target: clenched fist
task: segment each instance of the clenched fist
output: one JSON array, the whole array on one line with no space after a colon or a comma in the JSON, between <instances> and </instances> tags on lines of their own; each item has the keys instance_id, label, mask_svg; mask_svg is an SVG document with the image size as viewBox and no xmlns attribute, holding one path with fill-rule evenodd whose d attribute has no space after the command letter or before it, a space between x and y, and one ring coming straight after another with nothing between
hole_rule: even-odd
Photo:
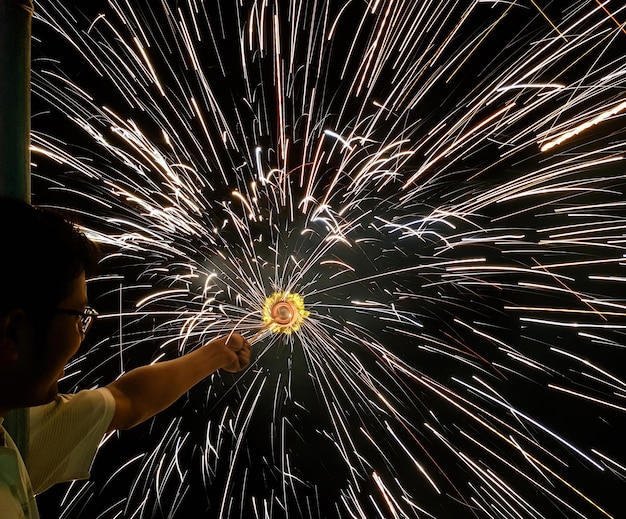
<instances>
[{"instance_id":1,"label":"clenched fist","mask_svg":"<svg viewBox=\"0 0 626 519\"><path fill-rule=\"evenodd\" d=\"M220 368L227 372L234 373L239 372L249 365L251 353L251 345L246 339L237 333L215 339L209 342L206 346L215 351L219 350L223 359L222 364Z\"/></svg>"}]
</instances>

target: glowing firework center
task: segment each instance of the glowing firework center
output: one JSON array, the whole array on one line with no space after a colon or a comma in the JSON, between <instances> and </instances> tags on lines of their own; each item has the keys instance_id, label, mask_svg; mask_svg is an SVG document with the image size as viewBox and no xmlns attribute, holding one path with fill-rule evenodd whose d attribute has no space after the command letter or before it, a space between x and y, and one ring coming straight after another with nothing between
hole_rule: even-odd
<instances>
[{"instance_id":1,"label":"glowing firework center","mask_svg":"<svg viewBox=\"0 0 626 519\"><path fill-rule=\"evenodd\" d=\"M299 330L305 318L309 316L310 312L305 309L303 299L300 295L293 293L277 292L266 298L263 308L263 315L262 319L266 323L269 330L275 333L279 333L290 334L295 331Z\"/></svg>"}]
</instances>

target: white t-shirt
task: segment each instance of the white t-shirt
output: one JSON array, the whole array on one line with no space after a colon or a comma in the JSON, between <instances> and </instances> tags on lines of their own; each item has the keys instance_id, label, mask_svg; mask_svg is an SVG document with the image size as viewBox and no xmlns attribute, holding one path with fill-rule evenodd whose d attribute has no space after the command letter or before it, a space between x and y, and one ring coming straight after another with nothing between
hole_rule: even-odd
<instances>
[{"instance_id":1,"label":"white t-shirt","mask_svg":"<svg viewBox=\"0 0 626 519\"><path fill-rule=\"evenodd\" d=\"M115 401L109 390L104 387L96 390L82 391L74 395L58 395L54 401L47 405L30 408L30 443L28 472L13 441L0 423L0 515L2 519L38 519L38 514L34 495L47 489L56 483L88 478L91 465L98 447L112 419L115 409Z\"/></svg>"}]
</instances>

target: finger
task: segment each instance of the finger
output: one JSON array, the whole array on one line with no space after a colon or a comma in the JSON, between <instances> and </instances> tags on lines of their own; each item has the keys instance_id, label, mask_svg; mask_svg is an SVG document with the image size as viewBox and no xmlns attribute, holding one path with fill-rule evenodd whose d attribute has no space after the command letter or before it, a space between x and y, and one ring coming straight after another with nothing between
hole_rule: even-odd
<instances>
[{"instance_id":1,"label":"finger","mask_svg":"<svg viewBox=\"0 0 626 519\"><path fill-rule=\"evenodd\" d=\"M225 344L232 350L237 351L243 347L245 340L240 334L234 332L229 335L226 338Z\"/></svg>"},{"instance_id":2,"label":"finger","mask_svg":"<svg viewBox=\"0 0 626 519\"><path fill-rule=\"evenodd\" d=\"M250 356L250 351L246 350L245 350L241 352L240 352L239 356L240 362L247 364L245 365L249 364L251 355Z\"/></svg>"},{"instance_id":3,"label":"finger","mask_svg":"<svg viewBox=\"0 0 626 519\"><path fill-rule=\"evenodd\" d=\"M234 346L228 346L234 351L250 351L251 349L251 345L244 337L240 336L239 338L240 340L235 344L232 345Z\"/></svg>"}]
</instances>

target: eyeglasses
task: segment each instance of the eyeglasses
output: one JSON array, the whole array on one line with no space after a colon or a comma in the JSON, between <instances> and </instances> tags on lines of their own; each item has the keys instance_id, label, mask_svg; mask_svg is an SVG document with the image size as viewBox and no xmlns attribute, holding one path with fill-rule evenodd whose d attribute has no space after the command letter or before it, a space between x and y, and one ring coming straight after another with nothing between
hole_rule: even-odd
<instances>
[{"instance_id":1,"label":"eyeglasses","mask_svg":"<svg viewBox=\"0 0 626 519\"><path fill-rule=\"evenodd\" d=\"M94 308L87 306L83 312L68 309L60 308L55 309L55 311L64 314L69 315L76 316L80 317L81 329L82 333L85 334L88 332L95 319L99 314Z\"/></svg>"}]
</instances>

